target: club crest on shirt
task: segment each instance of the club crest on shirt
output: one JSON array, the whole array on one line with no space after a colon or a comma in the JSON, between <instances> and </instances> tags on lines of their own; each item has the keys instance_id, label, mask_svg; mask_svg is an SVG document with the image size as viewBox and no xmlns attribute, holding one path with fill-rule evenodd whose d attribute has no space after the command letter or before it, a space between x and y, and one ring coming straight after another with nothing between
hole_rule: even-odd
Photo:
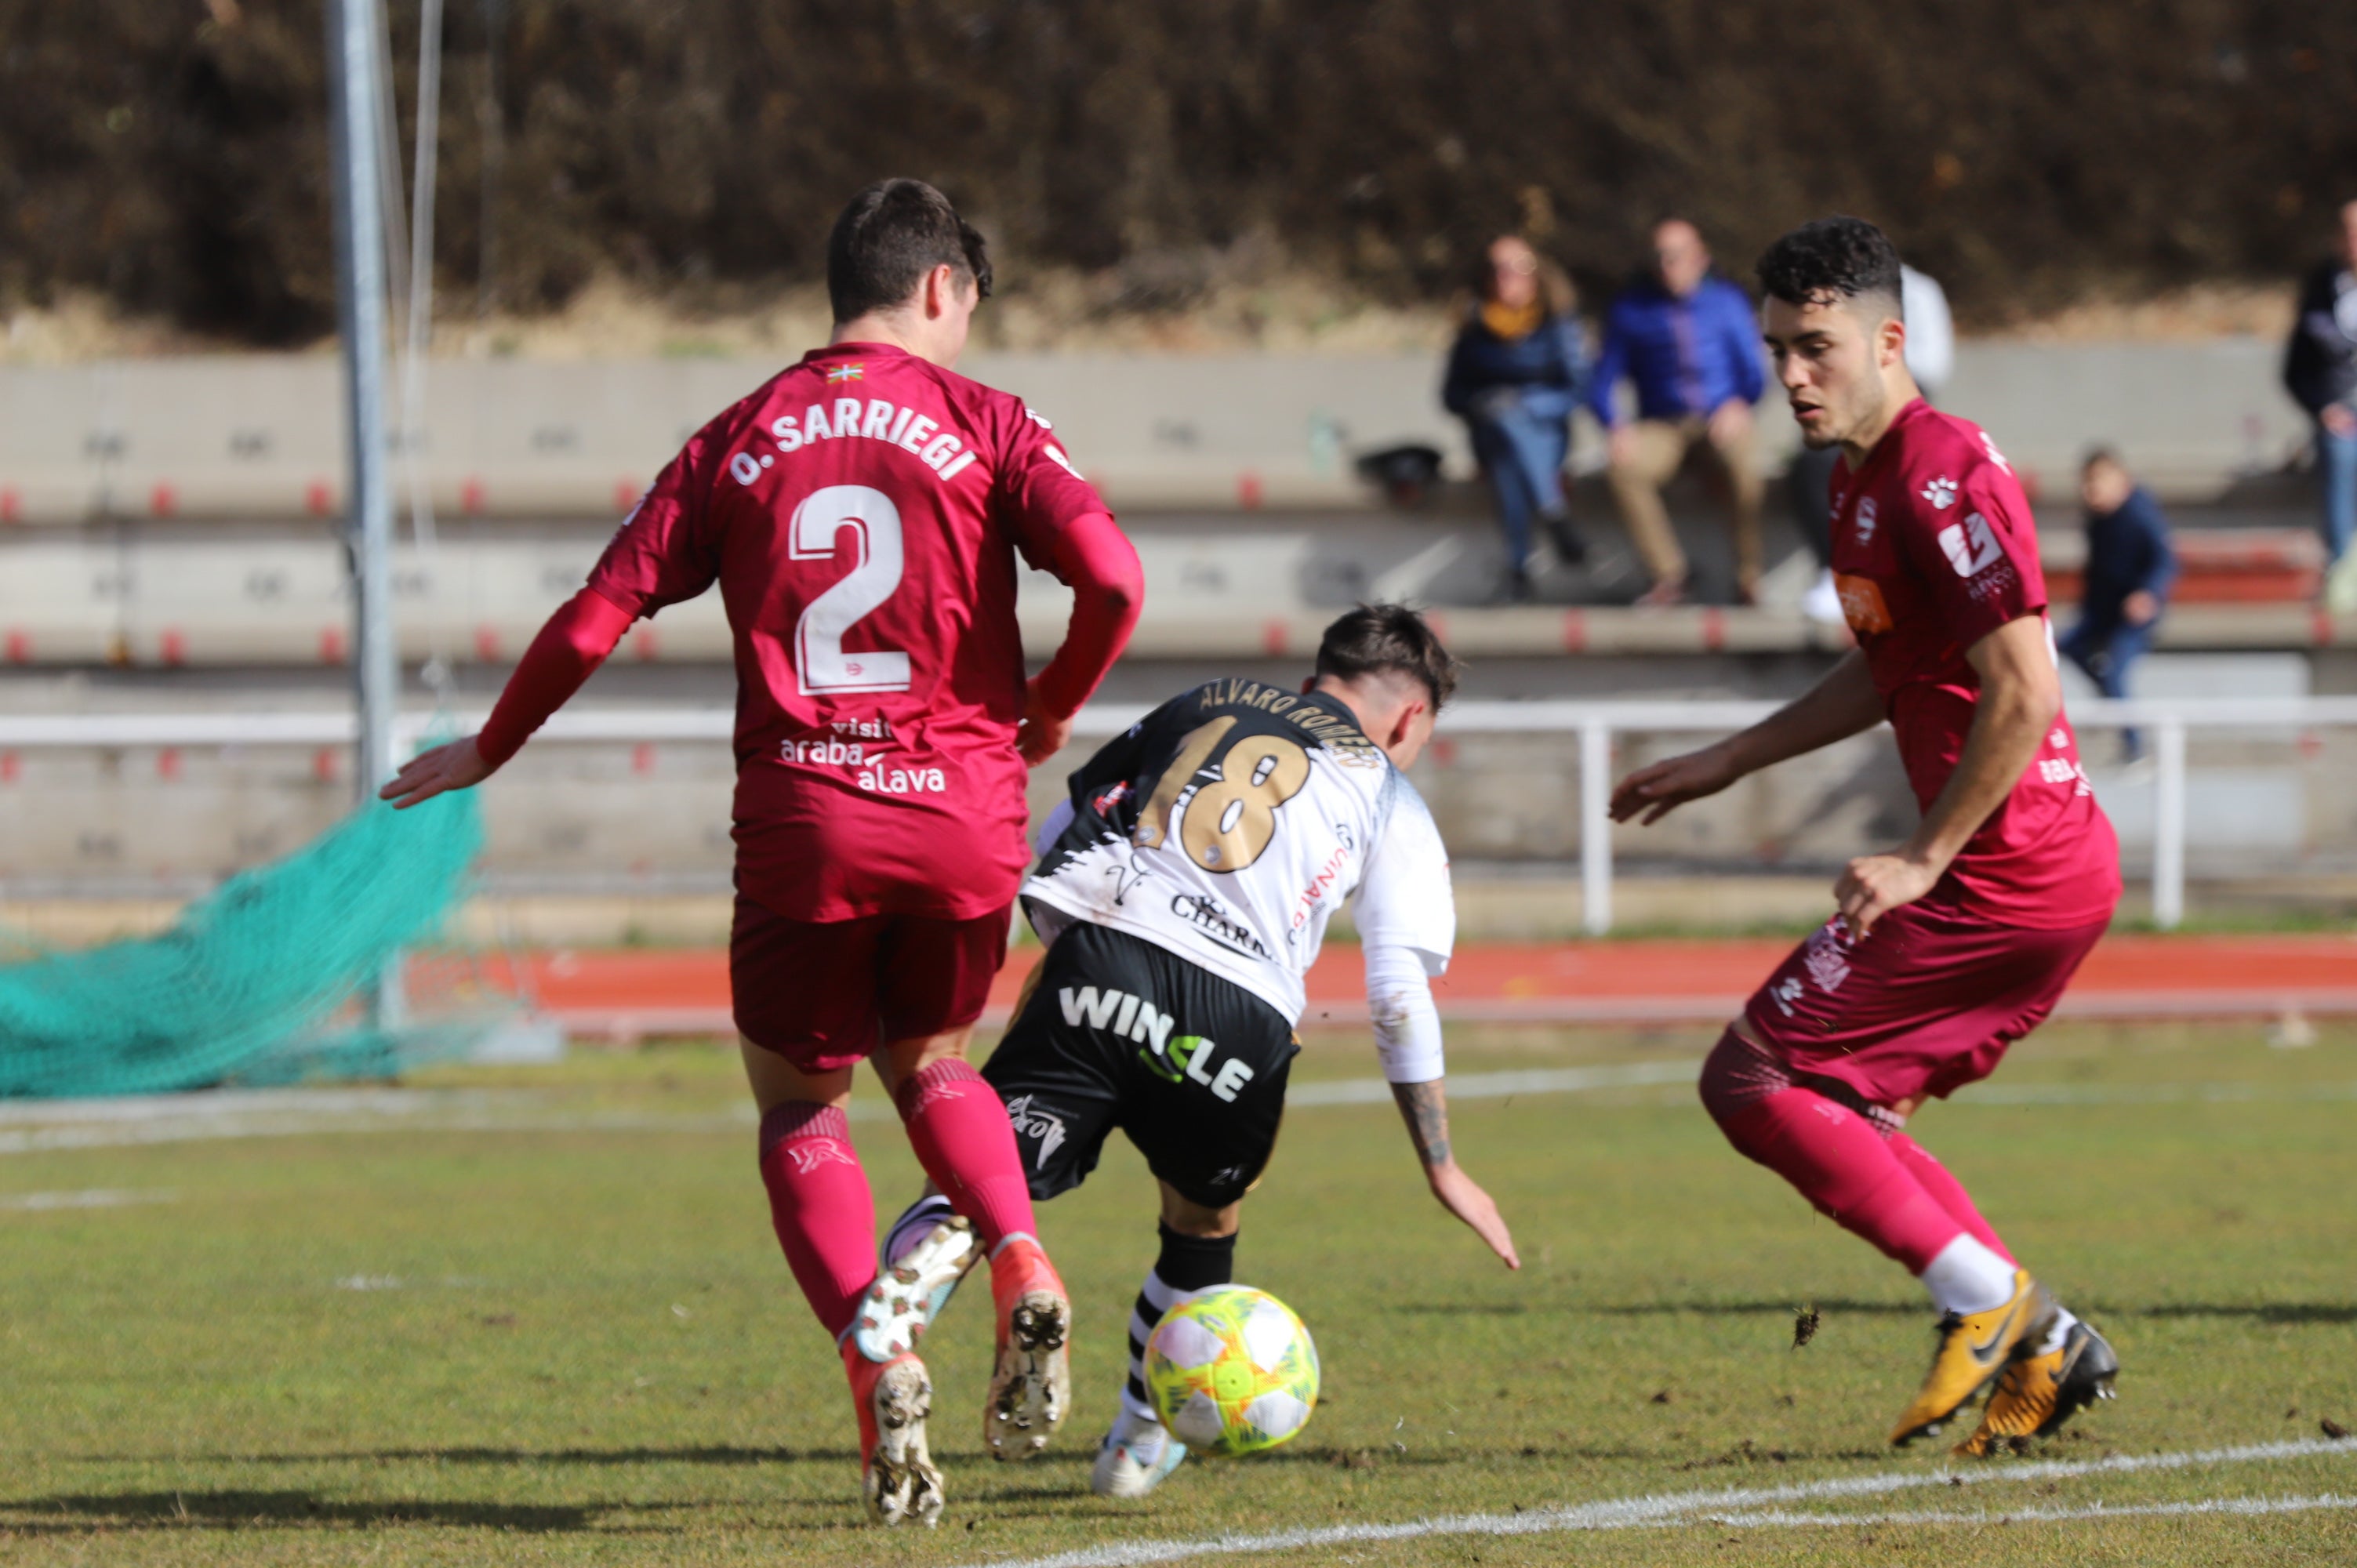
<instances>
[{"instance_id":1,"label":"club crest on shirt","mask_svg":"<svg viewBox=\"0 0 2357 1568\"><path fill-rule=\"evenodd\" d=\"M1932 479L1921 493L1923 499L1931 504L1935 510L1945 510L1955 503L1958 493L1958 486L1953 478L1943 476Z\"/></svg>"},{"instance_id":2,"label":"club crest on shirt","mask_svg":"<svg viewBox=\"0 0 2357 1568\"><path fill-rule=\"evenodd\" d=\"M1855 521L1855 540L1860 546L1868 543L1876 532L1878 518L1876 500L1872 496L1860 499Z\"/></svg>"}]
</instances>

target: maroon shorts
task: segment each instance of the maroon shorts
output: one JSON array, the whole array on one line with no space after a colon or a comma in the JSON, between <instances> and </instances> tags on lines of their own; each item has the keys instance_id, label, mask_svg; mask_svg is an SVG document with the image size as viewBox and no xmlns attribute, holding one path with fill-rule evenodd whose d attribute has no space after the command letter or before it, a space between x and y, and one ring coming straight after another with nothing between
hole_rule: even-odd
<instances>
[{"instance_id":1,"label":"maroon shorts","mask_svg":"<svg viewBox=\"0 0 2357 1568\"><path fill-rule=\"evenodd\" d=\"M784 919L740 895L736 901L730 953L730 976L736 1026L746 1037L809 1073L854 1066L881 1044L947 1032L974 1022L983 1012L993 979L1005 961L1012 907L966 921L887 914L827 923Z\"/></svg>"},{"instance_id":2,"label":"maroon shorts","mask_svg":"<svg viewBox=\"0 0 2357 1568\"><path fill-rule=\"evenodd\" d=\"M1745 1017L1754 1034L1799 1074L1835 1079L1874 1104L1888 1105L1923 1095L1943 1096L1990 1074L2010 1045L2048 1017L2078 967L2106 929L2108 919L2055 931L2006 925L1950 905L1917 902L1883 916L1864 940L1852 941L1837 920L1830 921L1799 946L1747 1004Z\"/></svg>"}]
</instances>

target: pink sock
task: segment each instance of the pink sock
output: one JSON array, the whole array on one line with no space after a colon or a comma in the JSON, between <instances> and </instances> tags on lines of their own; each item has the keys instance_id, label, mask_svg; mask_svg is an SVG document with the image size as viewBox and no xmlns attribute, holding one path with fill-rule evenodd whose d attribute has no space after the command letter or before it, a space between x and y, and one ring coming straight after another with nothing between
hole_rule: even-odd
<instances>
[{"instance_id":1,"label":"pink sock","mask_svg":"<svg viewBox=\"0 0 2357 1568\"><path fill-rule=\"evenodd\" d=\"M1894 1133L1888 1140L1889 1149L1920 1186L1977 1240L2009 1262L2016 1262L2014 1256L1979 1212L1965 1188L1941 1162L1903 1133Z\"/></svg>"},{"instance_id":2,"label":"pink sock","mask_svg":"<svg viewBox=\"0 0 2357 1568\"><path fill-rule=\"evenodd\" d=\"M1820 1210L1918 1275L1961 1230L1959 1222L1915 1177L1872 1126L1852 1111L1807 1089L1784 1089L1719 1117L1720 1127L1738 1152L1779 1173Z\"/></svg>"},{"instance_id":3,"label":"pink sock","mask_svg":"<svg viewBox=\"0 0 2357 1568\"><path fill-rule=\"evenodd\" d=\"M913 1149L928 1176L958 1211L974 1224L986 1249L994 1250L1007 1233L1036 1234L1030 1197L1010 1122L996 1091L964 1060L947 1057L920 1070L903 1084L897 1099Z\"/></svg>"},{"instance_id":4,"label":"pink sock","mask_svg":"<svg viewBox=\"0 0 2357 1568\"><path fill-rule=\"evenodd\" d=\"M874 1251L875 1215L870 1186L852 1144L845 1112L836 1107L791 1101L766 1112L760 1125L760 1169L770 1200L774 1229L793 1273L818 1320L838 1339L852 1324L860 1300L877 1273Z\"/></svg>"}]
</instances>

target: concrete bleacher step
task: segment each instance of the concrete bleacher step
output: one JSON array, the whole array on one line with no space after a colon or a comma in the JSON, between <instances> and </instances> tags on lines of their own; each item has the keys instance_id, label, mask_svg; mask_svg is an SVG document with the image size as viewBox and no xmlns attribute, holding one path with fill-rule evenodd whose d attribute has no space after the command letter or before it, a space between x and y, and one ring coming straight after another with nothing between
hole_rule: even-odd
<instances>
[{"instance_id":1,"label":"concrete bleacher step","mask_svg":"<svg viewBox=\"0 0 2357 1568\"><path fill-rule=\"evenodd\" d=\"M2172 531L2171 542L2180 567L2172 597L2176 606L2230 604L2287 606L2305 605L2317 599L2326 563L2321 540L2312 529L2261 528L2181 528ZM2050 596L2059 603L2076 603L2083 596L2085 551L2083 533L2059 532L2040 536Z\"/></svg>"},{"instance_id":2,"label":"concrete bleacher step","mask_svg":"<svg viewBox=\"0 0 2357 1568\"><path fill-rule=\"evenodd\" d=\"M1056 423L1074 457L1120 507L1370 508L1374 499L1351 472L1354 455L1408 441L1435 446L1454 476L1471 472L1462 428L1438 407L1439 344L1430 353L1155 355L974 352L960 369L1019 394ZM334 357L307 355L204 356L52 367L0 366L0 524L43 525L109 518L292 519L334 515L344 507L343 393ZM2284 465L2307 445L2308 424L2276 386L2276 346L2249 338L2191 343L1965 342L1943 402L1988 427L2035 493L2067 496L2081 450L2097 440L2117 446L2145 477L2173 496L2217 496ZM796 357L784 351L770 359L559 362L437 359L427 367L425 425L395 478L406 484L411 457L437 506L456 516L617 516L694 430ZM1795 437L1771 399L1760 425L1768 462L1777 469ZM1601 446L1582 414L1575 458L1589 465Z\"/></svg>"}]
</instances>

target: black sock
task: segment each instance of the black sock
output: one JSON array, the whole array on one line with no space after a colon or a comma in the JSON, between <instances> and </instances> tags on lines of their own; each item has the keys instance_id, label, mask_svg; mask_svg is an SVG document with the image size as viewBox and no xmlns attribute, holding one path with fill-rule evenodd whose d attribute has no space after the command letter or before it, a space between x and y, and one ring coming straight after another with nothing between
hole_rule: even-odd
<instances>
[{"instance_id":1,"label":"black sock","mask_svg":"<svg viewBox=\"0 0 2357 1568\"><path fill-rule=\"evenodd\" d=\"M1146 1338L1176 1296L1231 1282L1237 1237L1206 1238L1182 1235L1164 1224L1159 1227L1160 1251L1156 1265L1146 1278L1135 1302L1129 1328L1130 1366L1125 1391L1129 1403L1141 1412L1152 1410L1144 1384L1143 1356Z\"/></svg>"}]
</instances>

